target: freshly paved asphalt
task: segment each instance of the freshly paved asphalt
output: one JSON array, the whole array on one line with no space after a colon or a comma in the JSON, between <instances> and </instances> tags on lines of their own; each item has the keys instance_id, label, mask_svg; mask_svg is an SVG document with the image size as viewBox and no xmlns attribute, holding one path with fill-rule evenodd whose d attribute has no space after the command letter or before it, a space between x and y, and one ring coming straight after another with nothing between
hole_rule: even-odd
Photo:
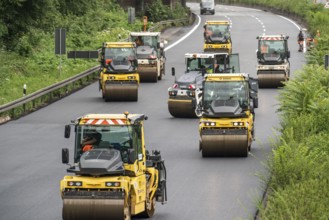
<instances>
[{"instance_id":1,"label":"freshly paved asphalt","mask_svg":"<svg viewBox=\"0 0 329 220\"><path fill-rule=\"evenodd\" d=\"M174 80L171 74L171 67L175 67L177 75L184 72L184 54L188 52L202 52L203 37L202 24L207 20L231 19L232 24L233 51L240 54L241 70L256 77L256 36L262 34L265 26L266 34L285 34L290 36L290 42L292 74L305 63L303 54L297 52L298 48L296 41L298 30L296 26L282 17L270 13L252 9L230 6L216 5L216 15L202 15L201 23L192 34L175 46L166 51L167 60L166 67L166 74L163 79L157 83L144 83L140 86L138 102L112 102L106 103L102 100L97 82L67 97L31 114L0 126L0 219L9 220L56 220L61 219L62 202L60 197L59 182L66 173L66 166L61 163L61 147L69 147L72 155L73 139L64 139L64 125L77 117L87 113L120 113L127 111L134 113L143 113L149 116L146 126L146 139L147 149L160 149L168 170L168 201L166 205L157 204L156 213L153 219L169 220L186 219L192 220L209 219L218 220L253 219L264 189L264 184L258 176L267 176L267 171L263 163L267 161L271 148L272 140L276 138L276 129L279 125L279 119L276 112L278 89L261 89L259 93L259 107L256 111L256 140L252 145L249 157L245 158L203 158L198 150L198 119L182 119L172 118L167 109L167 90ZM166 31L164 35L169 42L167 48L195 26ZM199 4L190 4L191 9L199 14Z\"/></svg>"}]
</instances>

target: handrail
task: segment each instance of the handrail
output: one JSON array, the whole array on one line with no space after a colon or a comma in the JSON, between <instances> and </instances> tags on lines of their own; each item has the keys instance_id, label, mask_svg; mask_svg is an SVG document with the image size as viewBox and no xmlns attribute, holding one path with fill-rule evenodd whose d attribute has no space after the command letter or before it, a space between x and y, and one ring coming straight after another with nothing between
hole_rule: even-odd
<instances>
[{"instance_id":1,"label":"handrail","mask_svg":"<svg viewBox=\"0 0 329 220\"><path fill-rule=\"evenodd\" d=\"M42 89L23 97L6 104L0 106L0 114L27 103L44 95L48 93L50 93L63 87L67 85L83 78L98 70L100 67L99 65L94 67L93 67L79 74L62 81Z\"/></svg>"},{"instance_id":2,"label":"handrail","mask_svg":"<svg viewBox=\"0 0 329 220\"><path fill-rule=\"evenodd\" d=\"M179 19L171 20L161 21L157 23L155 23L157 24L153 26L148 29L148 31L153 31L158 28L162 26L176 22L188 22L189 20L189 18L181 18L183 19Z\"/></svg>"}]
</instances>

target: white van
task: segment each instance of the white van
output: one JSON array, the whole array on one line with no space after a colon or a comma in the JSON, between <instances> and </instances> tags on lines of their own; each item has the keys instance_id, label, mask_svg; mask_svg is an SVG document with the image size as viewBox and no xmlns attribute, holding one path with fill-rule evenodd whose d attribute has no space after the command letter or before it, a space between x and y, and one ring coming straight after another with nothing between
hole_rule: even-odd
<instances>
[{"instance_id":1,"label":"white van","mask_svg":"<svg viewBox=\"0 0 329 220\"><path fill-rule=\"evenodd\" d=\"M215 4L214 0L201 0L200 7L200 13L201 15L207 13L209 13L213 15L215 14Z\"/></svg>"}]
</instances>

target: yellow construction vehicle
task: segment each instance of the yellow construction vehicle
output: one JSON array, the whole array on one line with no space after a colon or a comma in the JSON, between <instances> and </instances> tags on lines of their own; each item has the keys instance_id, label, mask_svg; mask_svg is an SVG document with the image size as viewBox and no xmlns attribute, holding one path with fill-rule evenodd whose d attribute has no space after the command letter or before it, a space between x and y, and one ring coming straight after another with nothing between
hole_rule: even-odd
<instances>
[{"instance_id":1,"label":"yellow construction vehicle","mask_svg":"<svg viewBox=\"0 0 329 220\"><path fill-rule=\"evenodd\" d=\"M207 21L204 25L204 52L226 52L230 54L232 53L232 42L230 34L230 22L228 21Z\"/></svg>"},{"instance_id":2,"label":"yellow construction vehicle","mask_svg":"<svg viewBox=\"0 0 329 220\"><path fill-rule=\"evenodd\" d=\"M168 88L168 93L169 97L168 102L168 109L170 114L174 117L179 117L196 118L194 106L193 108L193 104L195 101L195 88L201 88L203 84L202 83L204 79L204 74L209 73L216 73L220 74L225 73L236 73L240 72L239 67L239 54L217 53L185 53L185 59L186 69L184 74L177 78L172 86ZM172 68L172 75L175 75L175 68Z\"/></svg>"},{"instance_id":3,"label":"yellow construction vehicle","mask_svg":"<svg viewBox=\"0 0 329 220\"><path fill-rule=\"evenodd\" d=\"M257 79L252 78L245 74L207 74L204 81L203 90L196 89L196 114L200 117L199 130L200 134L199 149L202 153L202 157L229 156L238 156L247 157L254 137L254 117L255 119L254 108L258 108L258 84Z\"/></svg>"},{"instance_id":4,"label":"yellow construction vehicle","mask_svg":"<svg viewBox=\"0 0 329 220\"><path fill-rule=\"evenodd\" d=\"M104 42L103 45L100 56L101 67L99 83L99 88L102 92L102 96L105 101L137 101L138 99L139 75L137 71L138 65L136 54L136 47L134 43L130 42Z\"/></svg>"},{"instance_id":5,"label":"yellow construction vehicle","mask_svg":"<svg viewBox=\"0 0 329 220\"><path fill-rule=\"evenodd\" d=\"M160 32L130 32L130 41L136 43L137 48L138 70L141 82L157 82L157 80L161 80L165 72L165 60L166 62L164 51L164 47L165 41L160 38Z\"/></svg>"},{"instance_id":6,"label":"yellow construction vehicle","mask_svg":"<svg viewBox=\"0 0 329 220\"><path fill-rule=\"evenodd\" d=\"M126 112L123 114L88 114L73 121L72 122L75 128L74 163L66 171L75 174L64 176L60 183L60 190L63 201L62 215L64 220L72 220L76 219L83 220L122 219L126 220L130 219L132 215L140 215L146 217L152 217L155 211L155 206L156 200L165 204L167 200L166 185L166 169L159 151L154 151L150 154L145 148L144 131L144 121L148 118L142 114L130 114ZM62 148L62 161L65 165L69 163L69 150L66 148ZM65 125L65 137L70 138L71 125Z\"/></svg>"},{"instance_id":7,"label":"yellow construction vehicle","mask_svg":"<svg viewBox=\"0 0 329 220\"><path fill-rule=\"evenodd\" d=\"M257 73L259 81L259 87L266 88L275 88L283 85L283 81L288 81L290 76L290 64L289 60L290 56L290 52L288 48L288 36L282 35L263 35L257 37L258 41L257 59L258 61L257 69Z\"/></svg>"}]
</instances>

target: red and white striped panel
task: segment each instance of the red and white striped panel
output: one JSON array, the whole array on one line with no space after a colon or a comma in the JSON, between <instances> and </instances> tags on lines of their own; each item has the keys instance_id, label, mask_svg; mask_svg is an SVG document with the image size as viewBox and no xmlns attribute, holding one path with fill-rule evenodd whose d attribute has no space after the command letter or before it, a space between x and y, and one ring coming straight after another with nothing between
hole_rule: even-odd
<instances>
[{"instance_id":1,"label":"red and white striped panel","mask_svg":"<svg viewBox=\"0 0 329 220\"><path fill-rule=\"evenodd\" d=\"M282 37L263 37L260 39L265 40L271 40L275 41L278 40L282 40Z\"/></svg>"},{"instance_id":2,"label":"red and white striped panel","mask_svg":"<svg viewBox=\"0 0 329 220\"><path fill-rule=\"evenodd\" d=\"M85 124L100 125L124 125L126 121L127 120L117 119L90 119L85 121Z\"/></svg>"}]
</instances>

